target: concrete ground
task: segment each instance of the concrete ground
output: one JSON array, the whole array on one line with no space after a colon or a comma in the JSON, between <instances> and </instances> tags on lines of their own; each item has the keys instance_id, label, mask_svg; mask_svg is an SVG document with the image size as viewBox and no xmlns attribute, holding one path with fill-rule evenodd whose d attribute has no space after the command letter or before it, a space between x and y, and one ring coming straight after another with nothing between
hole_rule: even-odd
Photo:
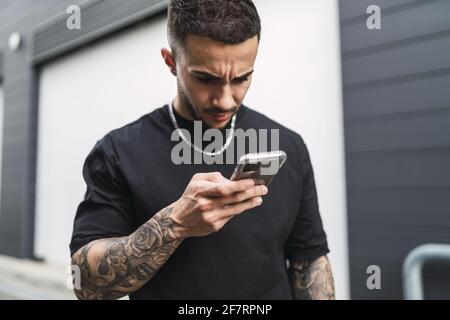
<instances>
[{"instance_id":1,"label":"concrete ground","mask_svg":"<svg viewBox=\"0 0 450 320\"><path fill-rule=\"evenodd\" d=\"M72 300L76 298L72 290L68 288L67 282L70 282L67 268L59 266L52 266L44 263L20 259L4 256L0 256L0 300Z\"/></svg>"}]
</instances>

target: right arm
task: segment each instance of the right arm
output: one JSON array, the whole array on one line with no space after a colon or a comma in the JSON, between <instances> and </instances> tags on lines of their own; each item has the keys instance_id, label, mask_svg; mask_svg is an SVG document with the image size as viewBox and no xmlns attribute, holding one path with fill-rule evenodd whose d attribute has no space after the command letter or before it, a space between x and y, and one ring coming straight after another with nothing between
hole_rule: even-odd
<instances>
[{"instance_id":1,"label":"right arm","mask_svg":"<svg viewBox=\"0 0 450 320\"><path fill-rule=\"evenodd\" d=\"M173 223L170 216L173 207L167 207L157 214L128 237L96 240L83 247L72 256L72 263L80 268L80 288L75 288L75 293L79 299L117 299L134 292L144 285L166 261L182 241L175 236Z\"/></svg>"},{"instance_id":2,"label":"right arm","mask_svg":"<svg viewBox=\"0 0 450 320\"><path fill-rule=\"evenodd\" d=\"M181 198L170 206L162 210L128 237L96 240L79 249L72 257L72 264L78 266L81 274L80 287L74 289L78 299L115 299L123 297L136 291L152 278L155 273L161 268L185 238L205 236L214 232L218 232L224 225L236 215L262 204L261 196L267 193L267 188L263 186L255 186L254 180L229 181L218 173L195 174Z\"/></svg>"}]
</instances>

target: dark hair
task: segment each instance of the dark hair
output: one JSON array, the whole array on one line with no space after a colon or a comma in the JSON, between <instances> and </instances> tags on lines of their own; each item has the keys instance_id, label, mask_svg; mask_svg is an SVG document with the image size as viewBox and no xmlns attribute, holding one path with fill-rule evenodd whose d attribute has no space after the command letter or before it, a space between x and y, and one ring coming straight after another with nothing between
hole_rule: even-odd
<instances>
[{"instance_id":1,"label":"dark hair","mask_svg":"<svg viewBox=\"0 0 450 320\"><path fill-rule=\"evenodd\" d=\"M180 46L182 47L188 34L191 34L208 37L217 41L228 44L237 44L249 39L257 35L259 41L261 36L261 23L259 15L255 6L251 0L171 0L169 4L168 13L168 37L170 46L175 53Z\"/></svg>"}]
</instances>

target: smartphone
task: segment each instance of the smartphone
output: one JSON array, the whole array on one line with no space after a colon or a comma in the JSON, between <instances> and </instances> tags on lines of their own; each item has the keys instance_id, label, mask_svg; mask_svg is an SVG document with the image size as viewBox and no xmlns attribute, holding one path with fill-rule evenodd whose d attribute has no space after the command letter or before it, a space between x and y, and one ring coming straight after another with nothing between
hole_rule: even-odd
<instances>
[{"instance_id":1,"label":"smartphone","mask_svg":"<svg viewBox=\"0 0 450 320\"><path fill-rule=\"evenodd\" d=\"M271 152L247 154L241 157L230 180L234 181L244 179L255 179L257 184L262 184L269 185L287 159L287 154L283 151L274 151Z\"/></svg>"}]
</instances>

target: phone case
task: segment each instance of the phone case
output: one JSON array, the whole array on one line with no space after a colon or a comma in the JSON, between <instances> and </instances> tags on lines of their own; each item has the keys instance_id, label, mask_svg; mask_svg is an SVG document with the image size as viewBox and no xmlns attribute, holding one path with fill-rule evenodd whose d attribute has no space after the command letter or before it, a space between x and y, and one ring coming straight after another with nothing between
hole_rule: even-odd
<instances>
[{"instance_id":1,"label":"phone case","mask_svg":"<svg viewBox=\"0 0 450 320\"><path fill-rule=\"evenodd\" d=\"M287 154L283 151L273 151L275 152L270 152L247 154L241 157L237 165L231 178L231 180L239 180L249 178L255 179L258 184L264 184L268 186L285 162L287 158Z\"/></svg>"}]
</instances>

